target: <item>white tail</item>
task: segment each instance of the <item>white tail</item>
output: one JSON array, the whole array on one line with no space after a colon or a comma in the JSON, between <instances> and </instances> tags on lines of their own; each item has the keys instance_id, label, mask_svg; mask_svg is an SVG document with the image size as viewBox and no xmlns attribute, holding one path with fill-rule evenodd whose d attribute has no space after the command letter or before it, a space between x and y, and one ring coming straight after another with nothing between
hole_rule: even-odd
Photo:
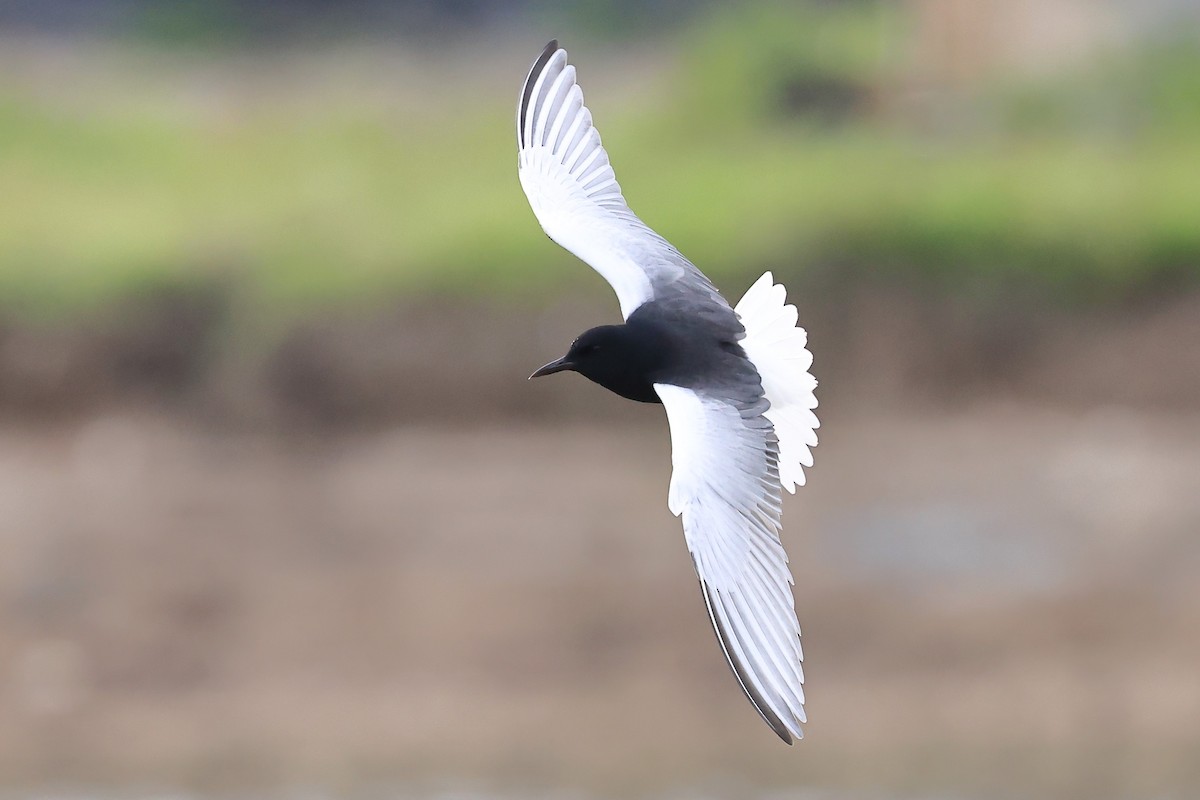
<instances>
[{"instance_id":1,"label":"white tail","mask_svg":"<svg viewBox=\"0 0 1200 800\"><path fill-rule=\"evenodd\" d=\"M750 287L735 308L747 332L741 345L761 376L765 395L771 406L765 415L774 426L779 442L779 474L781 486L794 494L796 486L805 484L804 467L811 467L813 463L811 448L816 446L819 423L814 411L818 404L814 391L818 381L809 373L813 358L807 347L807 334L803 328L797 327L798 313L794 305L786 304L786 291L783 286L774 284L772 275L768 270Z\"/></svg>"}]
</instances>

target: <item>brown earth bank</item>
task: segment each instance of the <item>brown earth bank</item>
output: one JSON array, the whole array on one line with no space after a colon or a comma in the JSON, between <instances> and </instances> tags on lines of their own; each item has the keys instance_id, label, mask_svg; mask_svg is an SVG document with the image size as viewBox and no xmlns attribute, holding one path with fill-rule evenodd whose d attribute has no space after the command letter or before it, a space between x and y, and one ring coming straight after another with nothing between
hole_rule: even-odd
<instances>
[{"instance_id":1,"label":"brown earth bank","mask_svg":"<svg viewBox=\"0 0 1200 800\"><path fill-rule=\"evenodd\" d=\"M0 320L0 414L13 419L70 419L125 405L181 411L220 425L337 430L464 418L502 420L611 415L616 405L574 378L546 381L533 391L524 379L533 368L558 355L584 327L616 321L616 308L604 286L593 294L520 304L512 299L488 303L436 297L397 301L389 307L323 312L290 324L257 322L245 303L219 287L145 293L118 306L51 325ZM1166 410L1191 410L1200 406L1200 291L1191 290L1086 308L1069 308L1033 294L1010 291L951 294L917 286L857 280L841 285L820 278L791 282L811 341L823 402L884 407L910 402L955 405L980 399L1021 398L1068 408L1092 408L1115 404Z\"/></svg>"},{"instance_id":2,"label":"brown earth bank","mask_svg":"<svg viewBox=\"0 0 1200 800\"><path fill-rule=\"evenodd\" d=\"M128 408L50 421L0 422L0 786L83 787L83 793L163 785L209 794L309 786L336 795L403 793L382 787L473 786L536 793L560 787L594 796L803 796L1192 797L1200 787L1200 417L1200 413L1155 411L1112 403L1083 412L1023 399L880 410L827 403L811 482L785 503L785 530L806 646L810 725L792 749L777 742L741 695L712 636L678 526L665 507L670 450L661 409L613 402L602 421L415 423L333 434L219 432L197 417ZM555 343L571 320L546 322Z\"/></svg>"}]
</instances>

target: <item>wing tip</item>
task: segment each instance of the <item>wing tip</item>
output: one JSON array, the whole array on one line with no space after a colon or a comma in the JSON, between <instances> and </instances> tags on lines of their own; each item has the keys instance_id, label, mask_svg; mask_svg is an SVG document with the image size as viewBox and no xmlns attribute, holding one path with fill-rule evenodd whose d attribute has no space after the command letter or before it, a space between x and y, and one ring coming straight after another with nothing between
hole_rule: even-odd
<instances>
[{"instance_id":1,"label":"wing tip","mask_svg":"<svg viewBox=\"0 0 1200 800\"><path fill-rule=\"evenodd\" d=\"M517 136L519 144L524 141L525 136L526 112L537 78L553 56L560 48L559 41L556 37L548 42L532 65L524 83L518 108L517 120L518 124Z\"/></svg>"},{"instance_id":2,"label":"wing tip","mask_svg":"<svg viewBox=\"0 0 1200 800\"><path fill-rule=\"evenodd\" d=\"M757 689L744 667L726 645L731 636L720 617L715 612L710 586L702 579L700 584L706 605L720 645L729 666L739 683L744 693L760 716L777 736L788 746L794 745L796 739L803 739L803 731L799 724L806 721L806 716L801 706L800 719L791 725L772 709L770 705Z\"/></svg>"}]
</instances>

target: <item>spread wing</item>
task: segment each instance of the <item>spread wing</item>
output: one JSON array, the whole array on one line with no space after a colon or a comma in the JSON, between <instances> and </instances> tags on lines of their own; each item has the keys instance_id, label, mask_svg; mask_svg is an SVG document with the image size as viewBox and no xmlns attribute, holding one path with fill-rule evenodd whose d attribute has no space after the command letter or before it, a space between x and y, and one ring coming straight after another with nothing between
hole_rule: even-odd
<instances>
[{"instance_id":1,"label":"spread wing","mask_svg":"<svg viewBox=\"0 0 1200 800\"><path fill-rule=\"evenodd\" d=\"M522 89L517 112L518 167L521 185L537 218L547 235L595 269L613 287L626 320L644 302L680 296L729 308L706 277L663 238L642 222L628 207L577 81L575 67L568 63L567 52L552 40L534 63Z\"/></svg>"},{"instance_id":2,"label":"spread wing","mask_svg":"<svg viewBox=\"0 0 1200 800\"><path fill-rule=\"evenodd\" d=\"M727 659L745 692L764 719L786 743L802 736L801 723L805 722L801 642L786 556L779 538L781 509L777 442L771 423L762 415L768 405L760 394L755 400L721 398L712 391L655 384L667 413L671 432L673 472L669 495L669 509L682 517L687 545L694 561L713 626Z\"/></svg>"}]
</instances>

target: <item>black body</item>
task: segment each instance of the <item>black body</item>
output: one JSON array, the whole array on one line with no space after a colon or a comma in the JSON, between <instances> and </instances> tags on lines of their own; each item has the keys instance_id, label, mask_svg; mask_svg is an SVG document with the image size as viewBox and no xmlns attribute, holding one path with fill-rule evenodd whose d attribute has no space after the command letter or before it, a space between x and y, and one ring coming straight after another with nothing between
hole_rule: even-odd
<instances>
[{"instance_id":1,"label":"black body","mask_svg":"<svg viewBox=\"0 0 1200 800\"><path fill-rule=\"evenodd\" d=\"M608 325L589 329L575 340L566 355L534 372L531 378L566 370L575 371L616 394L638 402L661 403L653 385L659 383L695 388L751 384L761 395L761 385L757 373L738 342L745 331L730 312L736 326L715 324L710 319L672 312L670 305L651 301L636 309L624 325Z\"/></svg>"}]
</instances>

